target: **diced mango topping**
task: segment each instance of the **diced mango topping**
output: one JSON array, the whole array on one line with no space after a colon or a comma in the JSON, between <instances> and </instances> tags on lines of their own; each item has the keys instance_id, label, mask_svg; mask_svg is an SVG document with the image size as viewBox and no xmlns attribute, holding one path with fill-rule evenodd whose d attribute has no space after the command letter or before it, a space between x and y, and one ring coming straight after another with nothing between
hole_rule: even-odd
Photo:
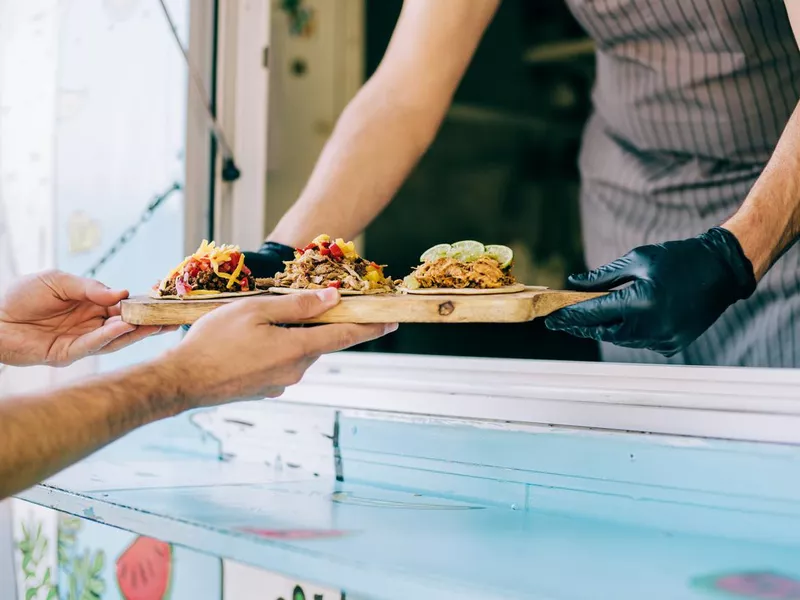
<instances>
[{"instance_id":1,"label":"diced mango topping","mask_svg":"<svg viewBox=\"0 0 800 600\"><path fill-rule=\"evenodd\" d=\"M336 245L341 249L345 257L353 259L358 257L358 256L355 250L355 245L353 241L345 242L343 238L337 238L335 241Z\"/></svg>"}]
</instances>

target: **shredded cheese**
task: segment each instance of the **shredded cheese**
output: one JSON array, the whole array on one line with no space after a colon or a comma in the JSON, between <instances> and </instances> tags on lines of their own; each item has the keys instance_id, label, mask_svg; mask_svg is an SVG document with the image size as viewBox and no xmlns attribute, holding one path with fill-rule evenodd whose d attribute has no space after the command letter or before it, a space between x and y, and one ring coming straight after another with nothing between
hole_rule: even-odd
<instances>
[{"instance_id":1,"label":"shredded cheese","mask_svg":"<svg viewBox=\"0 0 800 600\"><path fill-rule=\"evenodd\" d=\"M235 284L240 284L237 278L240 274L244 265L244 254L241 254L239 259L238 264L234 271L231 275L229 282L228 280L227 288L230 289Z\"/></svg>"},{"instance_id":2,"label":"shredded cheese","mask_svg":"<svg viewBox=\"0 0 800 600\"><path fill-rule=\"evenodd\" d=\"M222 278L230 281L235 280L238 276L238 272L233 279L230 275L219 272L219 265L230 261L233 253L240 253L240 247L232 245L226 245L216 246L215 242L209 242L204 239L198 248L192 255L188 256L177 266L173 269L170 273L162 282L162 288L173 278L181 272L187 264L193 260L198 260L207 259L209 262L215 274ZM241 254L239 264L239 272L241 272L241 266L243 266L243 254Z\"/></svg>"}]
</instances>

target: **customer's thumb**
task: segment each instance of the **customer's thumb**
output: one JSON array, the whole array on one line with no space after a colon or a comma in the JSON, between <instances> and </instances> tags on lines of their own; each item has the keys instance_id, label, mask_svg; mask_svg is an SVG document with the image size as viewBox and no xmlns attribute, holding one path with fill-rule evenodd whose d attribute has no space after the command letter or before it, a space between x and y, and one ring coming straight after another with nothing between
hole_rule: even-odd
<instances>
[{"instance_id":1,"label":"customer's thumb","mask_svg":"<svg viewBox=\"0 0 800 600\"><path fill-rule=\"evenodd\" d=\"M258 301L257 307L264 322L276 324L295 323L321 315L339 302L340 296L336 288L327 288L322 290L304 291L279 297L261 298L252 298Z\"/></svg>"}]
</instances>

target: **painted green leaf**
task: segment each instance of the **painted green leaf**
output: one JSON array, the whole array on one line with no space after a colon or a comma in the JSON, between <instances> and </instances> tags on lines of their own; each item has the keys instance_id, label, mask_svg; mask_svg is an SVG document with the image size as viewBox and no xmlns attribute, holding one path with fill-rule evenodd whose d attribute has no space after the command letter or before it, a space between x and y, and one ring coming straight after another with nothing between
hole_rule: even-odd
<instances>
[{"instance_id":1,"label":"painted green leaf","mask_svg":"<svg viewBox=\"0 0 800 600\"><path fill-rule=\"evenodd\" d=\"M42 581L42 585L46 585L50 583L51 572L51 568L47 567L44 574Z\"/></svg>"},{"instance_id":2,"label":"painted green leaf","mask_svg":"<svg viewBox=\"0 0 800 600\"><path fill-rule=\"evenodd\" d=\"M296 586L294 589L293 594L293 600L306 600L304 592L300 586Z\"/></svg>"},{"instance_id":3,"label":"painted green leaf","mask_svg":"<svg viewBox=\"0 0 800 600\"><path fill-rule=\"evenodd\" d=\"M32 560L32 556L30 554L26 554L23 556L22 565L22 570L27 574L29 571L29 567Z\"/></svg>"},{"instance_id":4,"label":"painted green leaf","mask_svg":"<svg viewBox=\"0 0 800 600\"><path fill-rule=\"evenodd\" d=\"M26 592L26 600L30 600L34 598L37 594L38 592L38 588L34 587L35 588L29 588Z\"/></svg>"},{"instance_id":5,"label":"painted green leaf","mask_svg":"<svg viewBox=\"0 0 800 600\"><path fill-rule=\"evenodd\" d=\"M92 592L99 597L105 592L106 587L104 581L100 579L95 578L90 580L87 585L88 589Z\"/></svg>"},{"instance_id":6,"label":"painted green leaf","mask_svg":"<svg viewBox=\"0 0 800 600\"><path fill-rule=\"evenodd\" d=\"M94 574L99 574L103 570L105 563L105 557L104 552L100 551L95 555L93 566L93 570L92 568Z\"/></svg>"},{"instance_id":7,"label":"painted green leaf","mask_svg":"<svg viewBox=\"0 0 800 600\"><path fill-rule=\"evenodd\" d=\"M58 600L58 590L55 586L51 586L47 596L45 600Z\"/></svg>"}]
</instances>

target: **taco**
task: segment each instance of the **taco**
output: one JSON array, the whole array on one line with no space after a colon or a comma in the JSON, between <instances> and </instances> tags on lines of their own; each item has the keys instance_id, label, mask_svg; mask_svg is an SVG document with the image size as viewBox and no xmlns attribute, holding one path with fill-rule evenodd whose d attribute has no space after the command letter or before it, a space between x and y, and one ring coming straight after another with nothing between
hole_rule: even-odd
<instances>
[{"instance_id":1,"label":"taco","mask_svg":"<svg viewBox=\"0 0 800 600\"><path fill-rule=\"evenodd\" d=\"M390 278L386 277L383 271L384 265L378 265L359 256L352 241L346 242L341 238L334 240L323 234L316 238L304 248L296 248L294 260L285 262L285 269L271 278L259 279L255 282L259 288L268 287L272 293L291 293L295 291L322 289L329 287L338 288L343 295L390 293L395 292L395 282Z\"/></svg>"},{"instance_id":2,"label":"taco","mask_svg":"<svg viewBox=\"0 0 800 600\"><path fill-rule=\"evenodd\" d=\"M403 291L408 293L427 294L453 293L460 294L488 294L520 292L526 287L517 281L511 273L513 262L513 251L505 246L493 245L485 246L479 242L468 240L449 244L440 244L429 249L420 257L421 264L408 276L403 280Z\"/></svg>"},{"instance_id":3,"label":"taco","mask_svg":"<svg viewBox=\"0 0 800 600\"><path fill-rule=\"evenodd\" d=\"M238 246L228 245L216 246L215 242L203 241L197 251L186 258L159 283L153 287L150 295L155 298L164 299L206 299L224 297L234 297L264 293L256 289L255 281L249 269L244 263L245 258Z\"/></svg>"}]
</instances>

